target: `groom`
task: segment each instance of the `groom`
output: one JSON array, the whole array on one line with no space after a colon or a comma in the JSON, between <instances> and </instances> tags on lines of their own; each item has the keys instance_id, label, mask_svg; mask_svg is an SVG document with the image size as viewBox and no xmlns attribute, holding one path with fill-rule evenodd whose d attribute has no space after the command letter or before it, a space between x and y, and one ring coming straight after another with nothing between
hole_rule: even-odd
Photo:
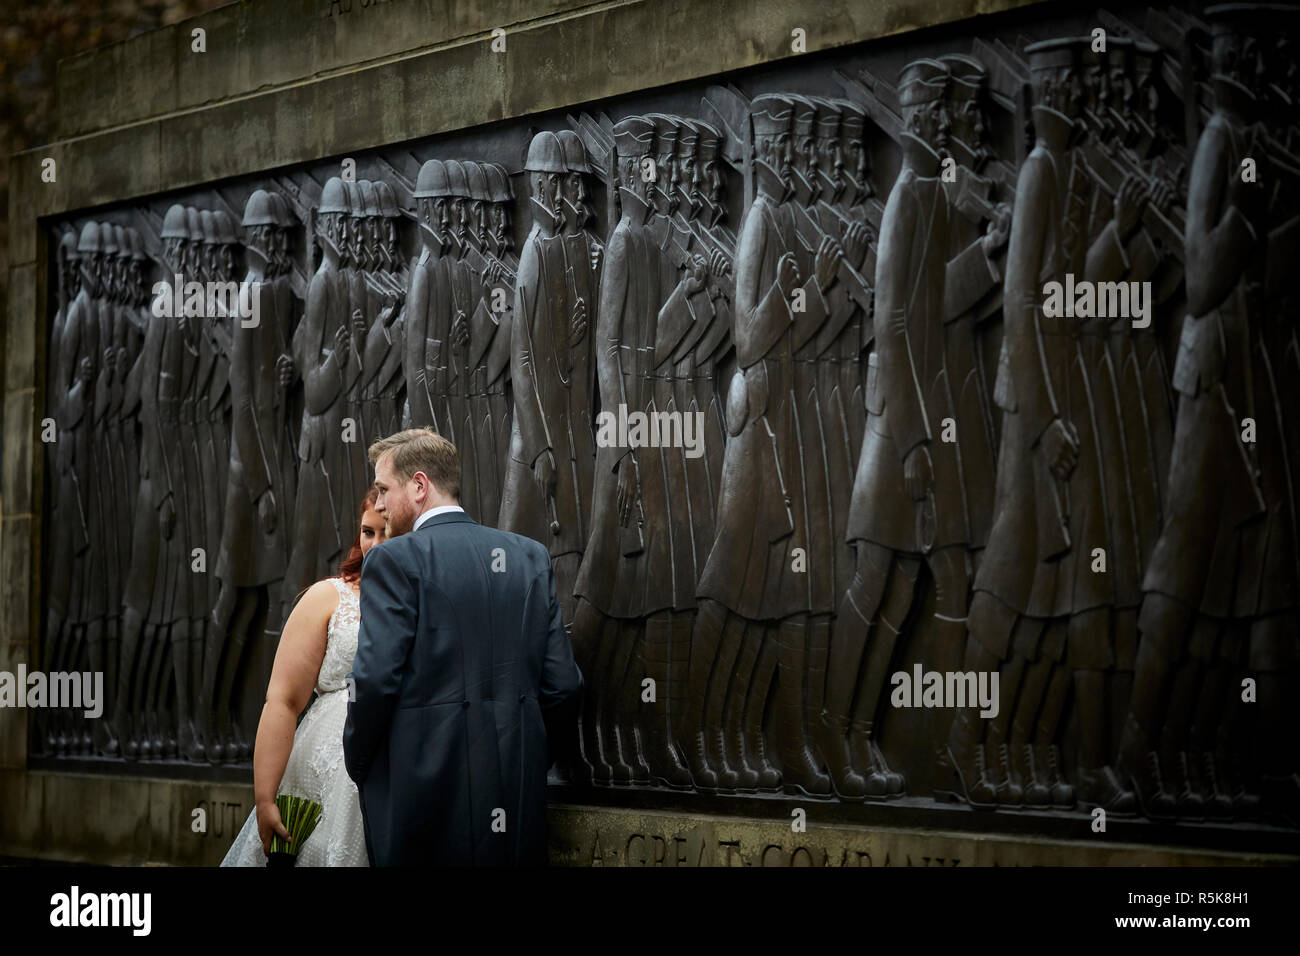
<instances>
[{"instance_id":1,"label":"groom","mask_svg":"<svg viewBox=\"0 0 1300 956\"><path fill-rule=\"evenodd\" d=\"M368 449L379 495L374 510L386 516L391 540L367 553L361 580L361 624L352 676L354 690L343 735L345 766L360 791L368 851L372 865L544 865L546 861L546 780L549 763L546 720L563 719L575 705L583 683L562 624L547 548L530 539L478 525L459 505L460 457L454 445L431 429L415 427L380 440Z\"/></svg>"}]
</instances>

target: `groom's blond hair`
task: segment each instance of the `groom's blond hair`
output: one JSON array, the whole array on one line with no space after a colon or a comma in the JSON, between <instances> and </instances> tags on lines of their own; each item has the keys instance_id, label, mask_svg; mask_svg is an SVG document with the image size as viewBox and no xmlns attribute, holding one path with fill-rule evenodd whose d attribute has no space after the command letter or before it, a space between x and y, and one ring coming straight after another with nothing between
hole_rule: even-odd
<instances>
[{"instance_id":1,"label":"groom's blond hair","mask_svg":"<svg viewBox=\"0 0 1300 956\"><path fill-rule=\"evenodd\" d=\"M385 454L392 453L391 463L396 476L403 482L408 481L416 472L421 472L446 496L459 500L461 466L459 452L451 442L431 428L410 428L376 441L368 449L369 460L372 466Z\"/></svg>"}]
</instances>

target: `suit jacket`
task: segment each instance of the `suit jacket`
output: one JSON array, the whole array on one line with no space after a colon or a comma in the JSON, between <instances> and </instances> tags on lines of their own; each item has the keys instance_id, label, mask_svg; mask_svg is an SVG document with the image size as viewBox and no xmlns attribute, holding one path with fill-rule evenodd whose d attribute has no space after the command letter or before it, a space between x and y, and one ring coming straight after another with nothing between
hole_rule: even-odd
<instances>
[{"instance_id":1,"label":"suit jacket","mask_svg":"<svg viewBox=\"0 0 1300 956\"><path fill-rule=\"evenodd\" d=\"M562 624L547 548L532 540L479 525L462 511L429 518L419 529L370 550L364 561L361 586L361 624L352 676L354 683L343 740L346 769L360 789L368 850L373 865L543 865L546 860L546 779L549 763L547 721L571 718L583 683Z\"/></svg>"}]
</instances>

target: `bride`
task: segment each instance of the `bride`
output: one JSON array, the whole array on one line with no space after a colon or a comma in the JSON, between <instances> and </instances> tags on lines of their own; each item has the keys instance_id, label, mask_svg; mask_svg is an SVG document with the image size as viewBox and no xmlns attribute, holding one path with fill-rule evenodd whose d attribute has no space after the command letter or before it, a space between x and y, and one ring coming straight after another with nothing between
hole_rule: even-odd
<instances>
[{"instance_id":1,"label":"bride","mask_svg":"<svg viewBox=\"0 0 1300 956\"><path fill-rule=\"evenodd\" d=\"M308 589L287 620L277 651L253 751L255 807L221 864L225 866L265 866L272 834L288 837L275 802L277 794L293 794L321 803L323 813L315 830L296 851L298 866L366 866L368 862L358 791L343 765L342 735L347 711L346 676L351 670L357 646L359 623L359 587L362 558L369 549L386 538L384 517L372 510L378 493L372 488L363 503L360 530L338 576L319 581ZM314 687L318 697L294 732L295 720L307 703Z\"/></svg>"}]
</instances>

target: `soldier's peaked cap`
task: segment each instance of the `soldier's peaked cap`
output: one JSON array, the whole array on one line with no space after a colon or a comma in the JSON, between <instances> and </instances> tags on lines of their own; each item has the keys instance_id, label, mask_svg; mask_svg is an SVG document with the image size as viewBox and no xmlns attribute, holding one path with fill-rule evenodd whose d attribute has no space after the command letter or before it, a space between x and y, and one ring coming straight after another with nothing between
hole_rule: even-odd
<instances>
[{"instance_id":1,"label":"soldier's peaked cap","mask_svg":"<svg viewBox=\"0 0 1300 956\"><path fill-rule=\"evenodd\" d=\"M343 180L336 176L330 178L326 183L321 193L319 206L317 210L319 214L345 213L349 211L348 195Z\"/></svg>"},{"instance_id":2,"label":"soldier's peaked cap","mask_svg":"<svg viewBox=\"0 0 1300 956\"><path fill-rule=\"evenodd\" d=\"M617 150L622 156L636 156L645 155L651 152L653 143L655 126L652 120L644 116L631 116L621 120L613 126L613 134Z\"/></svg>"},{"instance_id":3,"label":"soldier's peaked cap","mask_svg":"<svg viewBox=\"0 0 1300 956\"><path fill-rule=\"evenodd\" d=\"M928 58L922 58L906 65L900 73L898 88L899 105L905 108L935 101L943 96L950 76L948 67L940 61Z\"/></svg>"},{"instance_id":4,"label":"soldier's peaked cap","mask_svg":"<svg viewBox=\"0 0 1300 956\"><path fill-rule=\"evenodd\" d=\"M272 209L270 194L262 189L257 189L250 195L246 204L241 224L246 228L278 224Z\"/></svg>"},{"instance_id":5,"label":"soldier's peaked cap","mask_svg":"<svg viewBox=\"0 0 1300 956\"><path fill-rule=\"evenodd\" d=\"M795 137L800 138L812 135L813 126L817 109L815 104L808 97L793 94L789 96L793 110L792 125L792 130Z\"/></svg>"},{"instance_id":6,"label":"soldier's peaked cap","mask_svg":"<svg viewBox=\"0 0 1300 956\"><path fill-rule=\"evenodd\" d=\"M754 136L777 136L790 131L791 121L794 110L789 98L781 94L764 94L755 98L751 103L751 111Z\"/></svg>"},{"instance_id":7,"label":"soldier's peaked cap","mask_svg":"<svg viewBox=\"0 0 1300 956\"><path fill-rule=\"evenodd\" d=\"M841 109L837 102L828 98L820 97L813 97L812 99L817 111L816 118L816 136L825 138L837 136L841 118Z\"/></svg>"},{"instance_id":8,"label":"soldier's peaked cap","mask_svg":"<svg viewBox=\"0 0 1300 956\"><path fill-rule=\"evenodd\" d=\"M566 168L569 172L587 173L591 172L586 160L586 151L582 141L576 132L570 129L562 129L556 134L560 142L562 155Z\"/></svg>"},{"instance_id":9,"label":"soldier's peaked cap","mask_svg":"<svg viewBox=\"0 0 1300 956\"><path fill-rule=\"evenodd\" d=\"M699 125L693 119L686 117L679 117L680 123L677 142L678 152L684 156L694 154L700 135Z\"/></svg>"},{"instance_id":10,"label":"soldier's peaked cap","mask_svg":"<svg viewBox=\"0 0 1300 956\"><path fill-rule=\"evenodd\" d=\"M462 198L468 198L470 194L468 181L465 170L465 166L458 160L447 160L445 166L448 183L448 194L453 197Z\"/></svg>"},{"instance_id":11,"label":"soldier's peaked cap","mask_svg":"<svg viewBox=\"0 0 1300 956\"><path fill-rule=\"evenodd\" d=\"M699 131L699 139L696 151L698 159L702 162L710 161L716 158L717 152L721 139L719 131L708 123L696 120L695 124Z\"/></svg>"},{"instance_id":12,"label":"soldier's peaked cap","mask_svg":"<svg viewBox=\"0 0 1300 956\"><path fill-rule=\"evenodd\" d=\"M417 177L416 187L413 193L413 198L436 198L448 195L448 182L445 164L439 159L430 159L422 165Z\"/></svg>"},{"instance_id":13,"label":"soldier's peaked cap","mask_svg":"<svg viewBox=\"0 0 1300 956\"><path fill-rule=\"evenodd\" d=\"M655 153L662 155L674 152L680 125L676 117L661 113L651 113L646 115L654 124L656 142Z\"/></svg>"},{"instance_id":14,"label":"soldier's peaked cap","mask_svg":"<svg viewBox=\"0 0 1300 956\"><path fill-rule=\"evenodd\" d=\"M469 198L473 200L484 201L489 200L489 194L487 178L482 164L475 162L467 162L463 164L468 184Z\"/></svg>"},{"instance_id":15,"label":"soldier's peaked cap","mask_svg":"<svg viewBox=\"0 0 1300 956\"><path fill-rule=\"evenodd\" d=\"M865 125L866 117L865 108L851 101L842 99L836 101L841 111L840 130L842 138L846 140L860 140Z\"/></svg>"},{"instance_id":16,"label":"soldier's peaked cap","mask_svg":"<svg viewBox=\"0 0 1300 956\"><path fill-rule=\"evenodd\" d=\"M1079 40L1075 37L1059 37L1028 45L1024 51L1029 61L1030 71L1064 68L1074 66L1078 61Z\"/></svg>"},{"instance_id":17,"label":"soldier's peaked cap","mask_svg":"<svg viewBox=\"0 0 1300 956\"><path fill-rule=\"evenodd\" d=\"M938 59L945 64L957 90L977 90L983 83L987 74L985 66L975 58L964 54L945 54Z\"/></svg>"},{"instance_id":18,"label":"soldier's peaked cap","mask_svg":"<svg viewBox=\"0 0 1300 956\"><path fill-rule=\"evenodd\" d=\"M559 173L568 172L564 162L562 146L555 133L548 131L541 131L534 136L530 143L524 166L525 170L530 172Z\"/></svg>"},{"instance_id":19,"label":"soldier's peaked cap","mask_svg":"<svg viewBox=\"0 0 1300 956\"><path fill-rule=\"evenodd\" d=\"M188 232L185 207L179 204L173 204L167 211L164 217L160 238L165 240L175 238L188 239Z\"/></svg>"}]
</instances>

